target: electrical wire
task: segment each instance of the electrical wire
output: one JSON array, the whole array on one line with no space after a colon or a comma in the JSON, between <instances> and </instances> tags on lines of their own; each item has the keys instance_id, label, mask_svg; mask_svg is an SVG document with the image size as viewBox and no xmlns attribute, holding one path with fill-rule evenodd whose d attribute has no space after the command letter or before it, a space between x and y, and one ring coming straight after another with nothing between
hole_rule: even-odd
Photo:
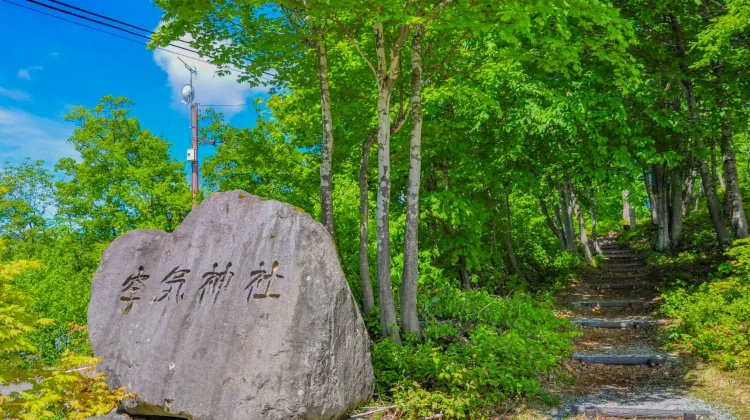
<instances>
[{"instance_id":1,"label":"electrical wire","mask_svg":"<svg viewBox=\"0 0 750 420\"><path fill-rule=\"evenodd\" d=\"M57 0L46 0L49 2L61 5L68 8L72 9L94 16L113 22L117 23L121 25L152 34L156 34L157 32L134 25L103 15L70 4ZM178 40L180 42L190 44L190 41Z\"/></svg>"},{"instance_id":2,"label":"electrical wire","mask_svg":"<svg viewBox=\"0 0 750 420\"><path fill-rule=\"evenodd\" d=\"M82 19L108 27L142 38L146 39L151 40L151 37L131 31L127 29L123 28L82 15L72 12L50 5L34 0L25 0L30 3L31 3L72 16ZM169 44L170 46L194 53L199 53L196 51L179 45Z\"/></svg>"},{"instance_id":3,"label":"electrical wire","mask_svg":"<svg viewBox=\"0 0 750 420\"><path fill-rule=\"evenodd\" d=\"M143 45L148 47L148 43L130 38L104 30L56 15L39 10L8 0L0 0L1 1L19 7L80 26L113 36L131 42ZM80 17L85 20L100 24L130 33L142 38L150 39L150 37L135 33L113 25L83 16L41 3L35 0L26 0L26 1L44 6L73 16ZM163 47L152 47L155 49L179 56L188 58L208 64L216 66L220 69L232 71L242 74L246 74L245 71L229 66L219 66L209 61L193 56L170 50ZM169 43L169 46L182 49L200 56L204 56L197 51ZM146 30L142 28L122 22L122 24L132 27L136 27L140 30ZM263 74L270 77L275 77L275 75L264 71ZM48 0L57 3L68 5L64 3L54 0ZM106 18L119 23L121 21L111 18Z\"/></svg>"},{"instance_id":4,"label":"electrical wire","mask_svg":"<svg viewBox=\"0 0 750 420\"><path fill-rule=\"evenodd\" d=\"M245 103L239 103L237 104L200 104L201 107L231 107L246 106L249 104Z\"/></svg>"},{"instance_id":5,"label":"electrical wire","mask_svg":"<svg viewBox=\"0 0 750 420\"><path fill-rule=\"evenodd\" d=\"M148 46L148 43L136 40L117 34L107 31L69 19L19 4L9 0L0 0L0 1L19 7L44 15L51 17L96 31L103 33L128 41L142 45ZM216 65L208 61L196 57L159 47L154 47L154 48L168 53L202 62L207 64ZM235 68L226 68L226 69L242 73L242 71Z\"/></svg>"}]
</instances>

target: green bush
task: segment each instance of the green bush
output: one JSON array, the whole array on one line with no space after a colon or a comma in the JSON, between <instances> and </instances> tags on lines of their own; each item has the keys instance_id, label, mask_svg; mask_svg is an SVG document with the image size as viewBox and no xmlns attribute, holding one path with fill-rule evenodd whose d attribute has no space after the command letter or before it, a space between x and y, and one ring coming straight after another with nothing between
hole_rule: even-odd
<instances>
[{"instance_id":1,"label":"green bush","mask_svg":"<svg viewBox=\"0 0 750 420\"><path fill-rule=\"evenodd\" d=\"M574 333L566 320L556 318L547 304L520 293L508 298L499 298L482 291L462 291L448 287L430 300L426 310L426 324L421 337L407 337L403 345L397 345L385 340L374 345L373 360L379 394L393 399L400 412L408 417L430 416L441 413L451 418L480 418L488 407L495 406L510 397L534 397L543 396L539 378L561 372L561 360L572 352L571 339Z\"/></svg>"},{"instance_id":2,"label":"green bush","mask_svg":"<svg viewBox=\"0 0 750 420\"><path fill-rule=\"evenodd\" d=\"M726 254L733 259L718 265L716 274L710 281L688 289L677 287L664 293L665 301L661 311L675 320L669 331L670 337L675 344L710 360L720 362L726 370L750 370L750 239L735 241L735 246Z\"/></svg>"}]
</instances>

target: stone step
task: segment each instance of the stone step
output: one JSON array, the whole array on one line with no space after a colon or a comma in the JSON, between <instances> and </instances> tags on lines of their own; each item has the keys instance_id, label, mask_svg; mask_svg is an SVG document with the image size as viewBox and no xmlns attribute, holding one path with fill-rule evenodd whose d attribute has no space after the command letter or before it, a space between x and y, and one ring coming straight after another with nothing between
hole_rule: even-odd
<instances>
[{"instance_id":1,"label":"stone step","mask_svg":"<svg viewBox=\"0 0 750 420\"><path fill-rule=\"evenodd\" d=\"M640 266L645 266L645 262L638 260L627 260L623 259L621 260L615 260L605 261L605 265L608 267L619 266L631 266L635 265Z\"/></svg>"},{"instance_id":2,"label":"stone step","mask_svg":"<svg viewBox=\"0 0 750 420\"><path fill-rule=\"evenodd\" d=\"M634 259L641 258L640 255L633 253L627 252L629 253L610 253L604 252L603 255L606 261L606 259L608 259L612 258L617 259Z\"/></svg>"},{"instance_id":3,"label":"stone step","mask_svg":"<svg viewBox=\"0 0 750 420\"><path fill-rule=\"evenodd\" d=\"M625 284L646 283L647 279L645 276L626 276L622 277L603 277L592 279L588 284L593 288L598 284L614 284L621 283ZM652 285L648 287L648 290L652 290L656 287ZM604 288L594 289L595 290L604 290L608 287L605 286ZM630 287L625 287L626 290Z\"/></svg>"},{"instance_id":4,"label":"stone step","mask_svg":"<svg viewBox=\"0 0 750 420\"><path fill-rule=\"evenodd\" d=\"M642 277L646 275L645 269L634 273L612 272L606 271L601 272L599 278L617 278L638 277Z\"/></svg>"},{"instance_id":5,"label":"stone step","mask_svg":"<svg viewBox=\"0 0 750 420\"><path fill-rule=\"evenodd\" d=\"M639 320L627 320L629 319L619 320L614 319L612 320L590 319L582 318L584 319L574 319L570 322L582 328L595 328L616 329L641 328L659 323L657 321Z\"/></svg>"},{"instance_id":6,"label":"stone step","mask_svg":"<svg viewBox=\"0 0 750 420\"><path fill-rule=\"evenodd\" d=\"M574 301L569 304L574 307L611 307L645 307L651 303L643 299L624 299L622 300L588 300Z\"/></svg>"},{"instance_id":7,"label":"stone step","mask_svg":"<svg viewBox=\"0 0 750 420\"><path fill-rule=\"evenodd\" d=\"M586 287L595 290L623 289L629 289L648 288L650 289L654 287L654 285L648 283L638 282L633 283L613 283L593 284L589 284L584 286Z\"/></svg>"},{"instance_id":8,"label":"stone step","mask_svg":"<svg viewBox=\"0 0 750 420\"><path fill-rule=\"evenodd\" d=\"M643 270L645 268L641 267L607 267L606 271L612 273L624 273L639 272Z\"/></svg>"},{"instance_id":9,"label":"stone step","mask_svg":"<svg viewBox=\"0 0 750 420\"><path fill-rule=\"evenodd\" d=\"M622 365L624 366L641 365L647 365L651 367L657 366L665 363L666 359L664 356L656 354L626 355L589 354L587 353L574 353L572 358L584 364Z\"/></svg>"},{"instance_id":10,"label":"stone step","mask_svg":"<svg viewBox=\"0 0 750 420\"><path fill-rule=\"evenodd\" d=\"M642 262L645 260L644 259L637 255L633 254L634 255L621 255L605 257L604 258L605 261L633 261Z\"/></svg>"},{"instance_id":11,"label":"stone step","mask_svg":"<svg viewBox=\"0 0 750 420\"><path fill-rule=\"evenodd\" d=\"M625 407L613 407L586 405L578 405L574 410L576 414L583 414L588 418L609 417L634 419L635 418L644 418L648 419L661 418L678 418L686 420L695 420L701 417L708 417L712 413L701 411L679 410L673 410L649 408Z\"/></svg>"},{"instance_id":12,"label":"stone step","mask_svg":"<svg viewBox=\"0 0 750 420\"><path fill-rule=\"evenodd\" d=\"M623 270L642 270L646 268L643 264L639 263L633 264L618 264L612 265L608 264L604 266L604 271L610 271L615 270L615 272L619 272Z\"/></svg>"}]
</instances>

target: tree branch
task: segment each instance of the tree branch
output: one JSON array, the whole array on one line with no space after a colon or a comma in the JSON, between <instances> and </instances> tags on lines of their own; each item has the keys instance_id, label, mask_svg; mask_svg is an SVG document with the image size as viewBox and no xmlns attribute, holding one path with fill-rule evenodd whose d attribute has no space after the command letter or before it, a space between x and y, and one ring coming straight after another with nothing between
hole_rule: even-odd
<instances>
[{"instance_id":1,"label":"tree branch","mask_svg":"<svg viewBox=\"0 0 750 420\"><path fill-rule=\"evenodd\" d=\"M468 32L462 36L452 45L450 50L437 65L428 69L425 69L425 73L433 74L425 80L425 84L429 83L433 76L432 75L439 73L453 56L457 50L459 45L463 42Z\"/></svg>"},{"instance_id":2,"label":"tree branch","mask_svg":"<svg viewBox=\"0 0 750 420\"><path fill-rule=\"evenodd\" d=\"M398 78L398 71L400 63L401 54L401 50L405 42L412 25L402 25L399 29L399 34L392 44L390 57L391 59L387 77L388 77L390 85L392 86Z\"/></svg>"},{"instance_id":3,"label":"tree branch","mask_svg":"<svg viewBox=\"0 0 750 420\"><path fill-rule=\"evenodd\" d=\"M377 73L375 68L371 61L368 59L360 48L359 45L354 38L353 35L348 35L347 37L353 45L359 54L366 63L375 76L377 76Z\"/></svg>"}]
</instances>

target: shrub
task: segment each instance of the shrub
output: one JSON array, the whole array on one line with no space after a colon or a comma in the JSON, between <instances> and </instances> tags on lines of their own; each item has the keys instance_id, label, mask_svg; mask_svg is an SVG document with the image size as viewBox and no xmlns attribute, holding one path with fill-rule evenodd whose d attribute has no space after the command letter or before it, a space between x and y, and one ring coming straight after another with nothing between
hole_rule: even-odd
<instances>
[{"instance_id":1,"label":"shrub","mask_svg":"<svg viewBox=\"0 0 750 420\"><path fill-rule=\"evenodd\" d=\"M736 240L735 245L726 255L734 259L718 265L716 275L707 282L692 288L675 288L664 293L665 302L661 310L675 321L669 330L669 336L676 345L693 351L697 354L710 360L720 362L724 369L750 371L750 239Z\"/></svg>"},{"instance_id":2,"label":"shrub","mask_svg":"<svg viewBox=\"0 0 750 420\"><path fill-rule=\"evenodd\" d=\"M536 397L544 395L539 380L546 375L560 373L561 361L572 352L571 339L574 334L567 321L555 317L547 303L539 302L524 294L517 294L509 298L499 298L482 291L465 291L449 288L431 299L426 309L425 327L421 337L409 336L401 346L386 340L375 344L373 352L373 361L379 394L393 399L400 412L408 417L430 416L442 413L450 418L480 418L489 407L497 405L509 397Z\"/></svg>"},{"instance_id":3,"label":"shrub","mask_svg":"<svg viewBox=\"0 0 750 420\"><path fill-rule=\"evenodd\" d=\"M120 390L108 391L103 374L95 374L92 367L99 361L91 357L79 355L69 351L64 352L59 362L53 367L40 367L37 348L26 338L39 327L54 323L52 319L39 319L26 309L31 300L10 282L17 276L26 271L44 269L43 265L37 262L20 260L0 264L0 360L0 385L20 384L24 382L34 384L29 391L13 393L7 396L0 395L0 418L38 419L64 418L79 419L105 414L114 408L121 399L127 396ZM0 252L4 251L4 243L0 239Z\"/></svg>"}]
</instances>

